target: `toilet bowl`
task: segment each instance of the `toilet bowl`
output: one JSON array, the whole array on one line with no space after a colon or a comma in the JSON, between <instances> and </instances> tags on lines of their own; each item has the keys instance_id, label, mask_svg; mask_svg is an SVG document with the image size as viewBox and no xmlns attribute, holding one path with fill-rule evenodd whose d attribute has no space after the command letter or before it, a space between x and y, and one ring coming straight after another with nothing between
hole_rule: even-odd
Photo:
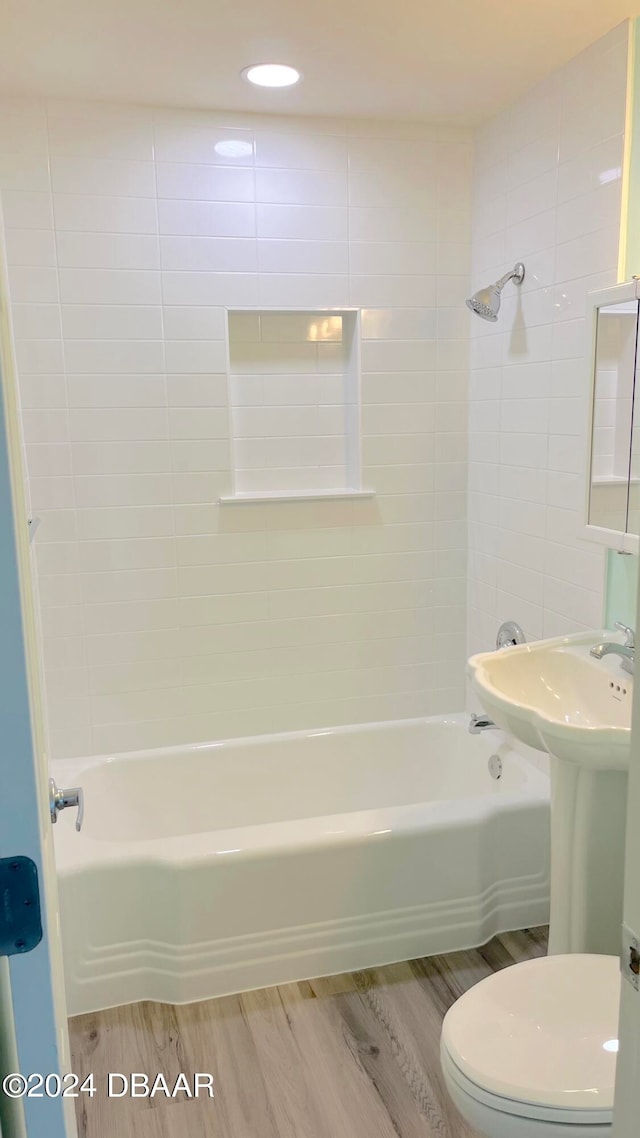
<instances>
[{"instance_id":1,"label":"toilet bowl","mask_svg":"<svg viewBox=\"0 0 640 1138\"><path fill-rule=\"evenodd\" d=\"M574 954L544 957L513 965L481 981L457 1000L444 1018L441 1040L441 1059L444 1078L449 1094L464 1119L485 1138L611 1138L620 992L619 958L601 955Z\"/></svg>"}]
</instances>

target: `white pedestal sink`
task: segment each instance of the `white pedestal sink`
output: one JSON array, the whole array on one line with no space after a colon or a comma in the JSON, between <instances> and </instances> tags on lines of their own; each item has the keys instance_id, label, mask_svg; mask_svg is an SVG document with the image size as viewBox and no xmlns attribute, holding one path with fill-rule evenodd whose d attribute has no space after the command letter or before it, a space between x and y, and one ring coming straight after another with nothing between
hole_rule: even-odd
<instances>
[{"instance_id":1,"label":"white pedestal sink","mask_svg":"<svg viewBox=\"0 0 640 1138\"><path fill-rule=\"evenodd\" d=\"M549 951L555 953L573 952L618 953L622 915L627 779L629 761L633 678L620 667L620 658L611 654L598 661L589 655L591 646L604 641L623 643L616 633L599 631L536 642L473 656L467 665L476 694L496 724L530 746L549 753L551 765L551 909Z\"/></svg>"}]
</instances>

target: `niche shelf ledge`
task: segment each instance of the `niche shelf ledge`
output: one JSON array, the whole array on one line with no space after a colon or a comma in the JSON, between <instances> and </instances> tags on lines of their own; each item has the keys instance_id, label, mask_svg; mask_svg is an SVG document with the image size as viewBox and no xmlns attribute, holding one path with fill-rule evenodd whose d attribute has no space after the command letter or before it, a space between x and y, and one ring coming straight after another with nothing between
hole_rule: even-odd
<instances>
[{"instance_id":1,"label":"niche shelf ledge","mask_svg":"<svg viewBox=\"0 0 640 1138\"><path fill-rule=\"evenodd\" d=\"M295 493L281 492L271 492L239 494L222 496L217 500L220 505L233 505L252 504L264 502L284 502L317 500L368 499L374 497L376 492L372 489L334 489L336 490L313 491Z\"/></svg>"}]
</instances>

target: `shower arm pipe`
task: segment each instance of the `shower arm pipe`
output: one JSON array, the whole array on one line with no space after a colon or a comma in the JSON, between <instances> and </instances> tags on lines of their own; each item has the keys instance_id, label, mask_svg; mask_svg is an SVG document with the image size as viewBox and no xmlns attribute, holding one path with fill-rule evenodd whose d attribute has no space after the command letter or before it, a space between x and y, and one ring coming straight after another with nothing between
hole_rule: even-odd
<instances>
[{"instance_id":1,"label":"shower arm pipe","mask_svg":"<svg viewBox=\"0 0 640 1138\"><path fill-rule=\"evenodd\" d=\"M494 286L497 290L501 292L505 285L512 279L517 275L515 270L511 270L503 275L498 281L496 281Z\"/></svg>"},{"instance_id":2,"label":"shower arm pipe","mask_svg":"<svg viewBox=\"0 0 640 1138\"><path fill-rule=\"evenodd\" d=\"M519 262L514 268L506 273L497 281L496 281L494 286L500 293L509 280L516 279L517 283L521 283L524 275L524 267Z\"/></svg>"}]
</instances>

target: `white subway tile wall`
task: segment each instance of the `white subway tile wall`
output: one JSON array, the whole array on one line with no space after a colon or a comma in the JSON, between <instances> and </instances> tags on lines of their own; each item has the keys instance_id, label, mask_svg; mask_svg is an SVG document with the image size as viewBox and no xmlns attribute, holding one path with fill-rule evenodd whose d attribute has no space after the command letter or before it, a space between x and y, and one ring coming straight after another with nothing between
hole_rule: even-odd
<instances>
[{"instance_id":1,"label":"white subway tile wall","mask_svg":"<svg viewBox=\"0 0 640 1138\"><path fill-rule=\"evenodd\" d=\"M445 712L463 706L466 602L466 445L470 231L471 137L466 131L412 124L294 119L4 99L0 121L0 181L32 509L42 518L36 541L51 749L55 756L97 753L273 731ZM290 502L218 507L216 498L232 490L224 309L362 307L363 482L378 492L372 500ZM275 448L271 434L262 438L264 456ZM234 158L220 142L242 142ZM277 398L288 400L286 373Z\"/></svg>"},{"instance_id":2,"label":"white subway tile wall","mask_svg":"<svg viewBox=\"0 0 640 1138\"><path fill-rule=\"evenodd\" d=\"M559 635L602 624L604 553L581 537L583 494L587 330L585 326L586 292L615 283L617 276L625 118L628 28L626 24L615 29L478 131L475 142L473 233L473 289L489 283L520 259L527 265L522 288L506 286L498 324L472 321L469 415L469 583L468 652L492 649L498 624L507 618L520 622L529 638Z\"/></svg>"}]
</instances>

